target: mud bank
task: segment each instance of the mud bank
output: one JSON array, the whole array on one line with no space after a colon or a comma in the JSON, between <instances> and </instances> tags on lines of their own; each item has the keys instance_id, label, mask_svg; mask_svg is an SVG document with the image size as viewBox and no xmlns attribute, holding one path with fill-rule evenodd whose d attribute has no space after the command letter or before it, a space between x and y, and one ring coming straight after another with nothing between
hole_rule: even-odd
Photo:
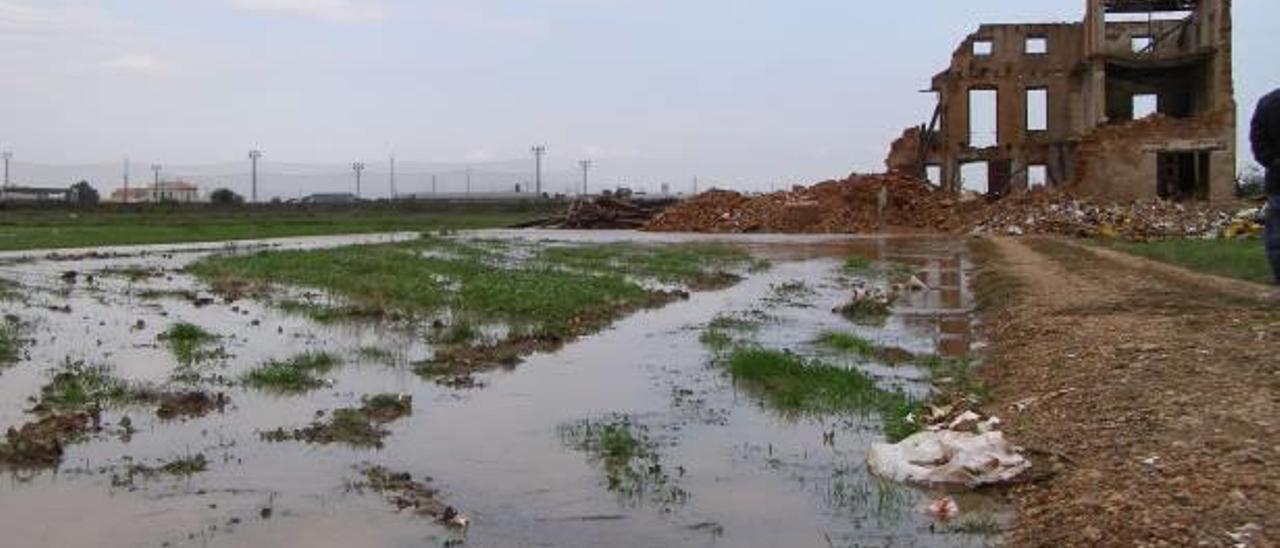
<instances>
[{"instance_id":1,"label":"mud bank","mask_svg":"<svg viewBox=\"0 0 1280 548\"><path fill-rule=\"evenodd\" d=\"M1275 378L1280 369L1275 353L1280 317L1273 304L1232 295L1159 268L1145 268L1135 261L1117 261L1056 240L1036 239L1027 241L997 240L991 255L1003 297L987 309L991 350L984 372L994 392L987 410L1002 415L1011 439L1036 451L1054 472L1043 481L1017 487L1012 493L1020 512L1008 539L1012 546L1270 546L1280 542L1280 467L1275 466L1280 444Z\"/></svg>"}]
</instances>

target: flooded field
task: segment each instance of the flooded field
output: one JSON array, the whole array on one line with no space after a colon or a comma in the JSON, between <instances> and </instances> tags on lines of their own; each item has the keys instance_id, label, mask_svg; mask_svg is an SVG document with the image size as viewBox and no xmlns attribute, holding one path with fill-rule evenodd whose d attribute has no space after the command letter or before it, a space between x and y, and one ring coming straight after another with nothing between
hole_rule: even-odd
<instances>
[{"instance_id":1,"label":"flooded field","mask_svg":"<svg viewBox=\"0 0 1280 548\"><path fill-rule=\"evenodd\" d=\"M0 451L6 480L0 491L0 528L12 546L983 546L997 542L1002 515L991 500L960 497L962 520L938 523L924 510L936 493L877 480L865 470L867 448L885 439L891 411L929 396L932 363L967 356L974 345L969 284L973 268L964 240L756 236L698 237L611 232L479 231L415 242L413 234L281 240L262 244L158 246L90 254L38 252L0 255L0 307L17 350L0 372L0 425L14 427ZM777 381L751 358L776 366L793 358L807 370L872 379L864 399L817 398L809 387ZM885 313L852 317L835 313L855 289L891 286L895 269L928 287L903 291ZM328 250L356 244L379 244L323 256L345 279L325 279L304 250ZM546 303L546 313L492 300L513 294L519 302ZM393 286L377 285L376 265L397 273ZM430 272L399 268L399 260L424 261ZM683 247L706 262L665 251ZM312 284L342 288L346 296L318 290ZM371 305L412 301L406 310Z\"/></svg>"}]
</instances>

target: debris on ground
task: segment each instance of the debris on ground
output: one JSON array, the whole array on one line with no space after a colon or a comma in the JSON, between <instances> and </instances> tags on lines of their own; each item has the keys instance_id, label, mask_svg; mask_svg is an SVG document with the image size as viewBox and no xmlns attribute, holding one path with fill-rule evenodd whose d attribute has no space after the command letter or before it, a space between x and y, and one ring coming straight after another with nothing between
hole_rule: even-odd
<instances>
[{"instance_id":1,"label":"debris on ground","mask_svg":"<svg viewBox=\"0 0 1280 548\"><path fill-rule=\"evenodd\" d=\"M79 439L96 427L97 421L94 414L87 412L72 412L59 414L50 414L38 420L24 424L19 428L10 427L6 433L5 439L0 445L0 464L10 467L29 468L56 466L60 461L66 445Z\"/></svg>"},{"instance_id":2,"label":"debris on ground","mask_svg":"<svg viewBox=\"0 0 1280 548\"><path fill-rule=\"evenodd\" d=\"M852 233L910 229L957 233L965 227L964 216L956 212L980 205L975 202L971 205L936 191L922 181L900 174L855 174L842 181L828 181L809 187L796 186L790 190L754 196L731 191L712 190L670 207L645 226L644 230L659 232L749 233L758 232L806 233Z\"/></svg>"},{"instance_id":3,"label":"debris on ground","mask_svg":"<svg viewBox=\"0 0 1280 548\"><path fill-rule=\"evenodd\" d=\"M963 432L943 429L925 431L915 434L896 444L878 443L873 445L868 455L868 466L874 474L894 481L935 485L949 485L973 487L1010 482L1031 468L1031 462L997 430L980 433Z\"/></svg>"},{"instance_id":4,"label":"debris on ground","mask_svg":"<svg viewBox=\"0 0 1280 548\"><path fill-rule=\"evenodd\" d=\"M1165 238L1225 238L1256 237L1262 232L1263 209L1255 204L1182 202L1154 199L1115 203L1071 195L1070 191L1040 188L1012 194L994 201L972 193L952 195L937 190L926 182L901 174L853 175L843 181L827 181L810 187L796 186L790 190L757 195L714 189L669 207L641 229L656 232L745 233L866 233L888 231L917 231L1010 235L1054 234L1081 237L1102 237L1144 241Z\"/></svg>"},{"instance_id":5,"label":"debris on ground","mask_svg":"<svg viewBox=\"0 0 1280 548\"><path fill-rule=\"evenodd\" d=\"M608 195L574 200L563 214L518 225L514 228L602 229L636 229L642 227L662 211L674 203L675 199L638 200Z\"/></svg>"},{"instance_id":6,"label":"debris on ground","mask_svg":"<svg viewBox=\"0 0 1280 548\"><path fill-rule=\"evenodd\" d=\"M383 444L382 440L390 433L381 426L410 414L412 410L412 397L405 394L382 394L372 397L365 397L361 408L344 408L333 411L329 422L317 421L308 426L289 430L282 428L260 433L262 440L273 442L296 441L317 444L343 443L356 447L366 447L381 448Z\"/></svg>"},{"instance_id":7,"label":"debris on ground","mask_svg":"<svg viewBox=\"0 0 1280 548\"><path fill-rule=\"evenodd\" d=\"M1051 234L1093 238L1099 237L1141 241L1169 238L1231 238L1260 235L1262 228L1262 210L1256 206L1243 209L1226 204L1190 203L1153 199L1122 203L1108 203L1050 190L1038 190L1008 197L991 204L975 222L972 231L976 233L1018 236L1036 234Z\"/></svg>"},{"instance_id":8,"label":"debris on ground","mask_svg":"<svg viewBox=\"0 0 1280 548\"><path fill-rule=\"evenodd\" d=\"M425 482L415 482L409 473L391 471L381 466L375 466L363 470L369 488L386 496L387 500L400 510L411 509L418 515L432 518L443 525L465 530L469 524L469 519L452 507L442 502L437 498L438 490L429 485L431 479L427 478Z\"/></svg>"}]
</instances>

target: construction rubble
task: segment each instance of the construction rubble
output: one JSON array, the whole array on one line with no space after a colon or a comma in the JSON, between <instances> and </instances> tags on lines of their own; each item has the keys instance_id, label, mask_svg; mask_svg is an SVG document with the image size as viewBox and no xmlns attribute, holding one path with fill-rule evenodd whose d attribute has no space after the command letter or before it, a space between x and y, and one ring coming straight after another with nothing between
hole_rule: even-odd
<instances>
[{"instance_id":1,"label":"construction rubble","mask_svg":"<svg viewBox=\"0 0 1280 548\"><path fill-rule=\"evenodd\" d=\"M642 230L661 232L744 233L825 233L918 232L1017 235L1044 234L1148 240L1168 238L1226 238L1255 237L1262 232L1263 208L1251 203L1176 202L1156 199L1119 203L1076 197L1065 191L1042 189L1016 193L994 200L971 194L956 195L938 191L926 183L905 175L894 174L854 175L842 181L832 181L757 196L722 190L709 191L671 206L641 226ZM566 219L582 215L571 210ZM586 227L565 223L566 228ZM608 217L592 211L592 217Z\"/></svg>"},{"instance_id":2,"label":"construction rubble","mask_svg":"<svg viewBox=\"0 0 1280 548\"><path fill-rule=\"evenodd\" d=\"M674 199L644 200L635 200L625 197L607 195L603 196L573 200L563 214L553 217L541 219L520 225L515 228L596 229L637 229L644 226L664 209L674 203Z\"/></svg>"}]
</instances>

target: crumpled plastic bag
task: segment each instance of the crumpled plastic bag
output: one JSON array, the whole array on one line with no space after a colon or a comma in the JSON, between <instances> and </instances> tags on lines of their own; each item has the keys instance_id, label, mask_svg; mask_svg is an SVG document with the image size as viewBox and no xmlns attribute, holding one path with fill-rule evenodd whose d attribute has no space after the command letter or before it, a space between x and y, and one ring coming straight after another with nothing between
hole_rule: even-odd
<instances>
[{"instance_id":1,"label":"crumpled plastic bag","mask_svg":"<svg viewBox=\"0 0 1280 548\"><path fill-rule=\"evenodd\" d=\"M1000 431L995 431L979 434L946 430L920 432L896 444L879 443L872 446L868 458L868 465L872 473L893 481L915 483L957 485L973 487L1010 481L1031 467L1031 462L1020 453L1020 449L1008 442Z\"/></svg>"}]
</instances>

